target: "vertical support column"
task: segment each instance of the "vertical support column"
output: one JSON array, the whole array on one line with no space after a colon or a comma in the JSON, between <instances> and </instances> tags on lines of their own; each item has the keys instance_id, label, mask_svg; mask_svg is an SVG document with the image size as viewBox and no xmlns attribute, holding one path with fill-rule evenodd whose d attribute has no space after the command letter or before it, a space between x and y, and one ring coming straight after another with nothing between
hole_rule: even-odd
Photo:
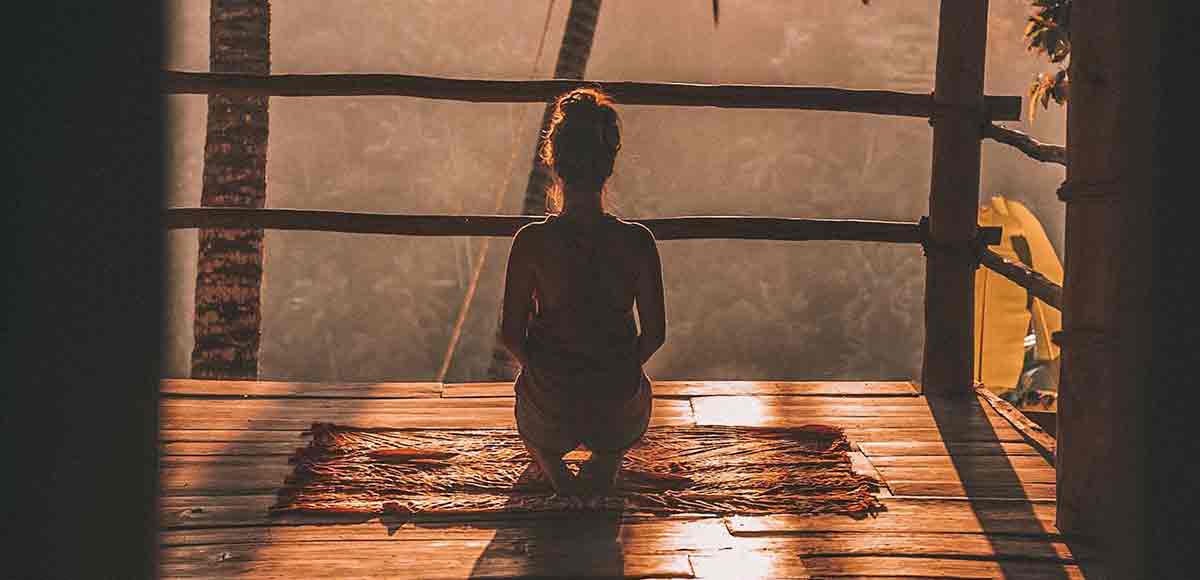
<instances>
[{"instance_id":1,"label":"vertical support column","mask_svg":"<svg viewBox=\"0 0 1200 580\"><path fill-rule=\"evenodd\" d=\"M1063 533L1096 540L1112 578L1144 578L1146 539L1144 496L1146 471L1145 406L1146 390L1160 387L1150 380L1157 356L1151 344L1152 267L1155 261L1151 205L1162 185L1155 182L1154 133L1156 129L1154 101L1162 77L1156 76L1158 27L1151 19L1152 7L1139 4L1135 10L1119 0L1092 0L1074 3L1071 10L1070 100L1067 119L1068 153L1067 181L1058 192L1067 205L1066 220L1063 332L1055 338L1062 347L1062 372L1058 410L1057 483L1057 525Z\"/></svg>"},{"instance_id":2,"label":"vertical support column","mask_svg":"<svg viewBox=\"0 0 1200 580\"><path fill-rule=\"evenodd\" d=\"M942 0L940 8L936 74L934 99L938 106L933 117L933 145L927 253L925 312L925 342L921 383L927 395L966 395L973 392L973 368L974 265L967 250L977 231L983 100L983 85L986 45L988 0Z\"/></svg>"}]
</instances>

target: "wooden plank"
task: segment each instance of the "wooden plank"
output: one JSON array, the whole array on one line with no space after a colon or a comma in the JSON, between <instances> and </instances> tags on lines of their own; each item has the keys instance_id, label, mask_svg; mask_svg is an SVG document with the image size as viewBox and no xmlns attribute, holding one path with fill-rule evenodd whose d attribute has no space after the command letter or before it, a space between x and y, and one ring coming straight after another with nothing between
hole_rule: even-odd
<instances>
[{"instance_id":1,"label":"wooden plank","mask_svg":"<svg viewBox=\"0 0 1200 580\"><path fill-rule=\"evenodd\" d=\"M848 428L940 428L949 432L965 429L992 429L1001 431L1013 429L1007 420L1001 417L978 412L967 414L947 416L936 416L926 410L901 410L885 413L873 413L866 409L853 407L841 408L793 406L773 404L758 397L699 397L691 400L698 424L712 424L749 425L784 421L796 424L824 422Z\"/></svg>"},{"instance_id":2,"label":"wooden plank","mask_svg":"<svg viewBox=\"0 0 1200 580\"><path fill-rule=\"evenodd\" d=\"M968 482L940 480L936 481L922 480L915 481L890 479L886 481L894 496L932 497L952 497L976 499L1008 499L1055 500L1056 483L1016 483L1009 481L978 481L972 480Z\"/></svg>"},{"instance_id":3,"label":"wooden plank","mask_svg":"<svg viewBox=\"0 0 1200 580\"><path fill-rule=\"evenodd\" d=\"M902 456L990 456L996 455L1009 456L1041 456L1039 451L1024 442L1016 443L1003 442L999 443L971 442L912 442L887 441L883 442L865 442L861 444L862 451L874 460L879 457Z\"/></svg>"},{"instance_id":4,"label":"wooden plank","mask_svg":"<svg viewBox=\"0 0 1200 580\"><path fill-rule=\"evenodd\" d=\"M366 427L448 429L515 429L512 400L468 399L401 399L369 401L330 399L300 399L280 400L246 399L195 400L189 399L163 399L161 406L161 425L163 429L246 430L276 430L293 431L308 428L315 422L329 422ZM651 426L692 425L692 413L687 401L658 400L654 403Z\"/></svg>"},{"instance_id":5,"label":"wooden plank","mask_svg":"<svg viewBox=\"0 0 1200 580\"><path fill-rule=\"evenodd\" d=\"M173 465L160 468L160 490L163 495L221 495L254 493L261 494L272 494L283 485L284 479L293 472L294 467L287 464L286 457L272 457L272 461L262 461L260 456L258 464L227 464L221 463Z\"/></svg>"},{"instance_id":6,"label":"wooden plank","mask_svg":"<svg viewBox=\"0 0 1200 580\"><path fill-rule=\"evenodd\" d=\"M765 552L806 557L837 556L934 556L997 559L1015 558L1069 562L1096 557L1095 551L1084 545L1066 543L1059 539L1031 536L988 536L980 534L946 534L915 532L817 532L796 536L735 537L729 534L720 518L685 518L670 517L638 521L621 521L615 534L624 554L708 554L731 550L736 553ZM368 553L376 542L459 541L502 541L528 545L545 541L545 527L552 527L555 537L549 541L561 543L584 537L612 533L612 524L605 519L584 517L569 524L554 520L490 522L465 525L454 523L430 523L385 526L377 522L312 526L262 526L166 530L160 537L165 547L186 546L328 542L344 542L347 549Z\"/></svg>"},{"instance_id":7,"label":"wooden plank","mask_svg":"<svg viewBox=\"0 0 1200 580\"><path fill-rule=\"evenodd\" d=\"M1016 578L1035 580L1050 580L1085 579L1079 565L1044 561L1003 560L999 561L947 558L877 557L798 558L781 555L777 557L763 556L747 561L740 554L726 553L718 555L690 555L697 578L834 578L977 578L981 579Z\"/></svg>"},{"instance_id":8,"label":"wooden plank","mask_svg":"<svg viewBox=\"0 0 1200 580\"><path fill-rule=\"evenodd\" d=\"M947 417L982 414L997 417L1002 416L991 407L973 399L950 401L942 399L929 399L919 396L912 397L902 396L868 397L810 396L768 395L713 395L691 397L694 401L711 405L723 406L742 403L751 403L764 406L804 408L905 410L920 411L931 416L935 413Z\"/></svg>"},{"instance_id":9,"label":"wooden plank","mask_svg":"<svg viewBox=\"0 0 1200 580\"><path fill-rule=\"evenodd\" d=\"M1001 560L1006 559L1042 560L1069 563L1097 557L1097 551L1089 546L1070 543L1062 539L1037 536L1021 536L911 532L879 532L865 533L843 532L816 532L793 536L761 536L736 538L735 550L754 550L804 558L823 557L869 556L946 557Z\"/></svg>"},{"instance_id":10,"label":"wooden plank","mask_svg":"<svg viewBox=\"0 0 1200 580\"><path fill-rule=\"evenodd\" d=\"M737 516L727 519L730 532L736 535L791 535L818 532L904 532L997 534L1058 536L1054 521L1056 509L1052 503L989 500L959 501L941 499L881 498L886 510L865 519L829 515L805 516L786 514L763 516Z\"/></svg>"},{"instance_id":11,"label":"wooden plank","mask_svg":"<svg viewBox=\"0 0 1200 580\"><path fill-rule=\"evenodd\" d=\"M335 96L384 95L499 103L532 102L545 103L574 88L599 85L621 104L822 110L923 117L929 117L935 110L958 109L935 104L929 94L819 87L756 85L716 85L555 79L549 80L498 80L464 79L397 74L315 74L251 75L230 73L163 71L162 88L166 94L207 94L301 96ZM1003 120L1020 120L1020 97L989 96L969 111L982 119Z\"/></svg>"},{"instance_id":12,"label":"wooden plank","mask_svg":"<svg viewBox=\"0 0 1200 580\"><path fill-rule=\"evenodd\" d=\"M159 552L163 578L186 577L235 577L249 579L264 579L324 577L374 579L401 575L425 579L508 578L537 577L579 578L590 577L617 578L691 578L692 570L686 554L623 554L619 542L595 540L582 545L557 545L551 541L538 544L541 549L506 540L443 540L361 543L329 542L242 544L167 547Z\"/></svg>"},{"instance_id":13,"label":"wooden plank","mask_svg":"<svg viewBox=\"0 0 1200 580\"><path fill-rule=\"evenodd\" d=\"M893 456L870 455L870 460L878 469L906 469L929 468L944 470L964 470L971 471L983 469L1001 471L1036 471L1040 473L1054 473L1054 468L1042 456L1034 454L1013 456L997 455L971 455L961 456L937 455L915 456L911 455Z\"/></svg>"},{"instance_id":14,"label":"wooden plank","mask_svg":"<svg viewBox=\"0 0 1200 580\"><path fill-rule=\"evenodd\" d=\"M303 447L308 443L297 434L296 439L284 442L266 441L240 441L234 440L218 442L167 442L159 444L160 454L164 459L176 457L197 456L290 456L299 448Z\"/></svg>"},{"instance_id":15,"label":"wooden plank","mask_svg":"<svg viewBox=\"0 0 1200 580\"><path fill-rule=\"evenodd\" d=\"M160 445L175 443L229 443L233 442L252 443L293 443L302 445L307 443L307 439L303 434L303 429L287 430L255 430L233 429L198 429L192 428L174 429L162 428L159 432L159 441Z\"/></svg>"},{"instance_id":16,"label":"wooden plank","mask_svg":"<svg viewBox=\"0 0 1200 580\"><path fill-rule=\"evenodd\" d=\"M650 519L618 519L606 514L575 514L569 518L516 519L469 523L445 522L405 523L401 525L384 525L377 521L357 523L332 523L316 526L248 526L165 530L160 537L163 546L325 542L365 542L493 540L497 537L518 542L530 542L546 537L546 529L550 528L555 541L569 541L577 538L614 533L626 553L644 554L713 551L733 548L738 540L729 534L723 519L712 517L658 516Z\"/></svg>"},{"instance_id":17,"label":"wooden plank","mask_svg":"<svg viewBox=\"0 0 1200 580\"><path fill-rule=\"evenodd\" d=\"M867 457L859 451L852 451L848 453L852 466L852 470L856 473L868 476L880 482L881 486L877 493L878 496L886 497L891 495L891 491L887 488L885 479L882 476L875 468Z\"/></svg>"},{"instance_id":18,"label":"wooden plank","mask_svg":"<svg viewBox=\"0 0 1200 580\"><path fill-rule=\"evenodd\" d=\"M1057 446L1056 439L1050 435L1039 425L1030 419L1006 401L985 388L981 387L976 389L979 398L1001 415L1008 419L1017 430L1027 437L1030 443L1040 450L1050 461L1054 460Z\"/></svg>"},{"instance_id":19,"label":"wooden plank","mask_svg":"<svg viewBox=\"0 0 1200 580\"><path fill-rule=\"evenodd\" d=\"M1025 442L1024 436L1012 428L998 431L988 429L953 429L943 430L936 428L846 428L845 433L853 444L866 444L874 442L918 442L937 443L948 441L960 443L967 442ZM766 426L795 426L796 422L783 419L760 422Z\"/></svg>"},{"instance_id":20,"label":"wooden plank","mask_svg":"<svg viewBox=\"0 0 1200 580\"><path fill-rule=\"evenodd\" d=\"M910 454L914 455L937 454L993 454L1002 452L1021 455L1038 454L1016 430L999 434L983 432L959 433L951 432L946 434L960 439L944 440L943 433L934 428L914 429L851 429L846 432L852 441L861 445L864 452L871 456ZM276 442L290 447L307 443L300 433L308 424L288 430L202 429L194 429L203 417L196 417L194 421L184 422L184 429L165 429L160 432L160 441L164 446L176 443L244 443L246 453L268 449L261 447L255 449L255 445ZM221 454L221 446L215 445L211 447L170 447L180 453ZM244 454L235 447L230 447L227 454ZM656 401L657 407L664 401ZM277 452L282 446L272 450Z\"/></svg>"},{"instance_id":21,"label":"wooden plank","mask_svg":"<svg viewBox=\"0 0 1200 580\"><path fill-rule=\"evenodd\" d=\"M165 379L160 382L160 392L165 395L245 396L250 397L310 397L323 398L328 397L351 398L435 398L441 396L442 384L433 382L397 382L351 383L258 381L196 379Z\"/></svg>"},{"instance_id":22,"label":"wooden plank","mask_svg":"<svg viewBox=\"0 0 1200 580\"><path fill-rule=\"evenodd\" d=\"M733 395L758 395L832 397L860 397L864 400L875 397L891 399L895 397L916 400L919 394L915 386L909 382L889 381L871 382L847 381L816 382L769 381L654 381L652 388L655 397L679 397ZM512 382L483 382L479 383L456 383L444 385L443 397L513 397Z\"/></svg>"},{"instance_id":23,"label":"wooden plank","mask_svg":"<svg viewBox=\"0 0 1200 580\"><path fill-rule=\"evenodd\" d=\"M209 408L267 410L285 409L290 410L328 410L338 412L349 412L378 409L391 412L435 414L460 410L485 408L512 409L515 401L494 398L464 399L426 398L377 399L353 399L331 398L303 399L264 399L165 397L162 402L163 407L189 409L204 409Z\"/></svg>"},{"instance_id":24,"label":"wooden plank","mask_svg":"<svg viewBox=\"0 0 1200 580\"><path fill-rule=\"evenodd\" d=\"M365 518L346 517L340 518L289 514L274 516L268 515L268 508L275 503L276 497L272 494L256 494L258 495L218 496L167 496L160 499L159 506L160 526L164 529L188 527L237 526L265 526L304 523L315 523L341 521L357 521Z\"/></svg>"},{"instance_id":25,"label":"wooden plank","mask_svg":"<svg viewBox=\"0 0 1200 580\"><path fill-rule=\"evenodd\" d=\"M878 402L886 399L856 399L844 398L834 402L817 401L818 397L713 396L709 397L695 397L691 399L693 406L699 410L771 409L781 413L801 415L839 417L883 417L892 416L925 418L931 420L937 419L946 422L988 418L1002 424L1008 424L1007 420L991 409L966 408L962 412L953 414L937 412L921 404L883 405ZM872 401L869 403L859 403L859 401Z\"/></svg>"},{"instance_id":26,"label":"wooden plank","mask_svg":"<svg viewBox=\"0 0 1200 580\"><path fill-rule=\"evenodd\" d=\"M916 397L920 394L912 383L896 381L866 382L856 381L796 382L789 381L655 381L654 386L655 396L697 396L742 395L814 396L835 397Z\"/></svg>"},{"instance_id":27,"label":"wooden plank","mask_svg":"<svg viewBox=\"0 0 1200 580\"><path fill-rule=\"evenodd\" d=\"M460 383L448 383L443 386L443 397L448 398L477 397L504 397L511 398L515 396L512 381L506 382L482 382Z\"/></svg>"},{"instance_id":28,"label":"wooden plank","mask_svg":"<svg viewBox=\"0 0 1200 580\"><path fill-rule=\"evenodd\" d=\"M759 516L735 516L727 520L728 530L735 535L790 535L820 532L872 532L981 533L986 533L1034 535L1041 534L1057 535L1054 523L1055 505L1051 502L986 500L972 501L918 498L880 498L887 510L872 517L858 520L846 516L824 515L809 516L787 515ZM373 521L379 525L376 517L298 514L268 515L268 509L277 500L273 494L173 496L160 498L160 522L163 529L209 528L235 526L272 526ZM474 519L497 520L493 517Z\"/></svg>"}]
</instances>

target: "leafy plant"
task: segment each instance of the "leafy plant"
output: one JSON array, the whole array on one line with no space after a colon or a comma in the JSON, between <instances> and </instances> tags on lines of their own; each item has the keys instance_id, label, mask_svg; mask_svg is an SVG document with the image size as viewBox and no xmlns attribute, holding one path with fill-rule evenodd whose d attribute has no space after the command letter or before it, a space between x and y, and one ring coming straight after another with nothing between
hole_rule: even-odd
<instances>
[{"instance_id":1,"label":"leafy plant","mask_svg":"<svg viewBox=\"0 0 1200 580\"><path fill-rule=\"evenodd\" d=\"M1039 73L1029 88L1029 113L1031 119L1035 117L1038 103L1044 109L1048 108L1050 99L1060 105L1066 103L1068 96L1069 80L1066 62L1069 58L1071 49L1070 38L1070 12L1072 0L1031 0L1035 12L1029 17L1024 36L1029 50L1046 55L1051 63L1060 64L1058 71L1053 73Z\"/></svg>"}]
</instances>

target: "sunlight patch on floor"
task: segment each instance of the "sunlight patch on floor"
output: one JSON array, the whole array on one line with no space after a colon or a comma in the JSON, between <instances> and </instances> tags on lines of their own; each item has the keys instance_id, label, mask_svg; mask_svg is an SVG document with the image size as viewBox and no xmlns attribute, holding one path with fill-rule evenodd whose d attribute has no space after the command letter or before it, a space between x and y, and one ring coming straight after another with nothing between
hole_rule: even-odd
<instances>
[{"instance_id":1,"label":"sunlight patch on floor","mask_svg":"<svg viewBox=\"0 0 1200 580\"><path fill-rule=\"evenodd\" d=\"M710 397L714 400L720 399L720 405L707 404L702 406L694 404L697 423L721 425L758 426L765 425L765 420L769 414L769 410L765 404L755 397ZM709 399L705 397L696 399Z\"/></svg>"}]
</instances>

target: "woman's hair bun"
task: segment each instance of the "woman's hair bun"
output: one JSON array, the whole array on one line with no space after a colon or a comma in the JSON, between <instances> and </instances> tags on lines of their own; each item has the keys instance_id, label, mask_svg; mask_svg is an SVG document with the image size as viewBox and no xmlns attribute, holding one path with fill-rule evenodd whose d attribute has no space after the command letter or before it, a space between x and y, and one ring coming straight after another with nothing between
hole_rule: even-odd
<instances>
[{"instance_id":1,"label":"woman's hair bun","mask_svg":"<svg viewBox=\"0 0 1200 580\"><path fill-rule=\"evenodd\" d=\"M595 88L578 88L561 95L555 102L550 124L542 145L541 157L544 162L553 168L558 176L565 181L586 186L601 186L611 173L616 154L620 148L620 130L618 117L610 96Z\"/></svg>"}]
</instances>

